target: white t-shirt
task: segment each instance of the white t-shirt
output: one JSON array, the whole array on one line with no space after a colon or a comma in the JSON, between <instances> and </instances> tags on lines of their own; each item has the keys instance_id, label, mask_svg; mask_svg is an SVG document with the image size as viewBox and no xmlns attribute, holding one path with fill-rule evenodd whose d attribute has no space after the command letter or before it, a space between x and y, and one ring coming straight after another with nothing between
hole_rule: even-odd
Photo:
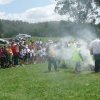
<instances>
[{"instance_id":1,"label":"white t-shirt","mask_svg":"<svg viewBox=\"0 0 100 100\"><path fill-rule=\"evenodd\" d=\"M32 48L30 51L30 57L32 57L34 53L34 50Z\"/></svg>"},{"instance_id":2,"label":"white t-shirt","mask_svg":"<svg viewBox=\"0 0 100 100\"><path fill-rule=\"evenodd\" d=\"M27 53L30 53L30 49L28 47L27 49Z\"/></svg>"},{"instance_id":3,"label":"white t-shirt","mask_svg":"<svg viewBox=\"0 0 100 100\"><path fill-rule=\"evenodd\" d=\"M90 49L92 50L93 54L100 54L100 39L95 39L97 40L93 40L90 44Z\"/></svg>"}]
</instances>

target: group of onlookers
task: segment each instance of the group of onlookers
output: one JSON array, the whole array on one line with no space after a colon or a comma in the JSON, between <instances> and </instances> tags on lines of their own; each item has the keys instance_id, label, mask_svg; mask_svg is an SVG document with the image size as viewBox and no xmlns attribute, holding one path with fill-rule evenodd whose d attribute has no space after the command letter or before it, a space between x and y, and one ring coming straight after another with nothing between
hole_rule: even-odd
<instances>
[{"instance_id":1,"label":"group of onlookers","mask_svg":"<svg viewBox=\"0 0 100 100\"><path fill-rule=\"evenodd\" d=\"M48 59L48 70L51 71L51 66L53 65L55 70L57 70L58 65L57 64L57 60L60 61L66 61L64 62L68 61L69 62L68 58L69 59L71 60L71 63L74 63L74 60L76 64L74 64L75 70L79 72L80 72L82 68L85 68L85 65L87 69L88 67L87 71L89 68L92 72L93 70L97 73L98 72L100 72L100 38L96 38L98 39L94 39L92 42L91 40L88 44L85 40L82 44L82 41L73 41L58 43L60 42L56 43L50 44L47 49Z\"/></svg>"},{"instance_id":2,"label":"group of onlookers","mask_svg":"<svg viewBox=\"0 0 100 100\"><path fill-rule=\"evenodd\" d=\"M24 40L25 41L21 41L17 43L13 41L8 45L4 46L0 46L0 63L2 68L13 66L17 66L21 65L30 64L42 63L45 62L46 58L46 49L45 44L41 41L33 41L27 42Z\"/></svg>"},{"instance_id":3,"label":"group of onlookers","mask_svg":"<svg viewBox=\"0 0 100 100\"><path fill-rule=\"evenodd\" d=\"M30 64L44 63L47 59L48 63L48 70L51 71L51 67L53 63L55 69L56 71L59 64L57 66L57 62L62 62L62 61L66 62L69 59L74 60L79 63L75 66L79 66L80 58L82 61L85 56L85 59L86 63L89 62L88 59L89 61L91 57L90 56L89 49L91 52L91 53L94 57L95 64L94 66L94 70L95 72L99 72L100 70L100 39L96 39L90 43L90 48L88 43L88 49L87 47L83 48L84 46L84 44L81 44L76 41L68 41L70 42L64 41L66 42L56 41L48 40L48 42L43 43L41 40L37 41L30 41L22 40L18 42L12 41L7 45L0 45L0 62L1 68L5 68L7 67L23 65ZM75 67L78 68L79 71L79 67ZM82 58L83 55L84 57ZM82 50L79 50L80 49ZM87 61L86 60L87 58Z\"/></svg>"}]
</instances>

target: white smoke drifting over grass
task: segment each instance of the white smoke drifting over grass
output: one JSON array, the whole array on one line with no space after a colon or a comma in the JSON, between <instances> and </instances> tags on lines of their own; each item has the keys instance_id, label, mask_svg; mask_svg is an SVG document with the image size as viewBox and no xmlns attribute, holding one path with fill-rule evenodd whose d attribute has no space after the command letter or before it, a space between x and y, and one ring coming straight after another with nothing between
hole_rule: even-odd
<instances>
[{"instance_id":1,"label":"white smoke drifting over grass","mask_svg":"<svg viewBox=\"0 0 100 100\"><path fill-rule=\"evenodd\" d=\"M88 71L93 70L94 66L94 62L93 57L90 53L90 50L89 45L91 41L97 37L94 32L95 31L90 30L90 29L87 27L83 29L82 27L81 30L77 30L77 34L73 36L68 36L63 38L59 40L59 42L55 44L54 42L54 45L56 45L55 51L57 56L56 57L62 61L64 61L66 64L67 62L71 64L67 66L69 67L73 67L74 69L76 65L75 64L79 61L74 62L73 59L75 49L79 49L79 54L81 55L82 59L83 60L78 62L81 62L81 71Z\"/></svg>"},{"instance_id":2,"label":"white smoke drifting over grass","mask_svg":"<svg viewBox=\"0 0 100 100\"><path fill-rule=\"evenodd\" d=\"M93 70L94 62L93 57L90 52L89 45L86 41L81 41L80 53L82 57L83 60L82 65L83 63L82 68L84 70L91 70L91 67Z\"/></svg>"}]
</instances>

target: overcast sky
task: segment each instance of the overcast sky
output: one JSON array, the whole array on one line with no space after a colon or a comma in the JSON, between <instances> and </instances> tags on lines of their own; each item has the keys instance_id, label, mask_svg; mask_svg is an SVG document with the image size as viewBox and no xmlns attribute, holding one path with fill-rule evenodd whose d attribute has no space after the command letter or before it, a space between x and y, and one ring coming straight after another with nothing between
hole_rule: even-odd
<instances>
[{"instance_id":1,"label":"overcast sky","mask_svg":"<svg viewBox=\"0 0 100 100\"><path fill-rule=\"evenodd\" d=\"M0 0L0 18L3 19L17 20L21 20L30 22L34 23L35 22L53 21L58 20L56 21L60 20L65 19L67 18L65 16L61 16L55 13L54 10L55 4L54 0Z\"/></svg>"}]
</instances>

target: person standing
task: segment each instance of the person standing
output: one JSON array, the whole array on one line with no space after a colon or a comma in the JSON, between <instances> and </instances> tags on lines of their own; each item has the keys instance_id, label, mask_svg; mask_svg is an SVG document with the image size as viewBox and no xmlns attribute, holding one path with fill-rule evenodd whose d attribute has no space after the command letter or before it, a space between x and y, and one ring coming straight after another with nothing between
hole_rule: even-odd
<instances>
[{"instance_id":1,"label":"person standing","mask_svg":"<svg viewBox=\"0 0 100 100\"><path fill-rule=\"evenodd\" d=\"M4 50L3 52L4 48L2 47L0 47L0 60L1 68L5 68L5 59Z\"/></svg>"},{"instance_id":2,"label":"person standing","mask_svg":"<svg viewBox=\"0 0 100 100\"><path fill-rule=\"evenodd\" d=\"M90 43L90 51L93 56L94 56L95 64L95 69L94 67L95 72L99 72L100 70L100 39L98 38L94 40Z\"/></svg>"},{"instance_id":3,"label":"person standing","mask_svg":"<svg viewBox=\"0 0 100 100\"><path fill-rule=\"evenodd\" d=\"M82 65L81 67L83 60L81 53L81 47L82 46L78 47L74 45L72 48L73 52L72 51L73 55L72 53L72 59L75 64L75 73L80 73L82 70Z\"/></svg>"},{"instance_id":4,"label":"person standing","mask_svg":"<svg viewBox=\"0 0 100 100\"><path fill-rule=\"evenodd\" d=\"M50 45L48 46L46 52L47 50L47 56L48 66L48 70L50 73L52 65L54 66L55 71L57 71L56 56L56 52L55 49L53 45Z\"/></svg>"},{"instance_id":5,"label":"person standing","mask_svg":"<svg viewBox=\"0 0 100 100\"><path fill-rule=\"evenodd\" d=\"M13 52L10 44L7 49L8 59L8 64L10 68L13 64Z\"/></svg>"},{"instance_id":6,"label":"person standing","mask_svg":"<svg viewBox=\"0 0 100 100\"><path fill-rule=\"evenodd\" d=\"M19 46L15 43L11 45L13 46L10 48L12 48L13 56L14 65L16 66L20 63L18 63L19 55Z\"/></svg>"}]
</instances>

